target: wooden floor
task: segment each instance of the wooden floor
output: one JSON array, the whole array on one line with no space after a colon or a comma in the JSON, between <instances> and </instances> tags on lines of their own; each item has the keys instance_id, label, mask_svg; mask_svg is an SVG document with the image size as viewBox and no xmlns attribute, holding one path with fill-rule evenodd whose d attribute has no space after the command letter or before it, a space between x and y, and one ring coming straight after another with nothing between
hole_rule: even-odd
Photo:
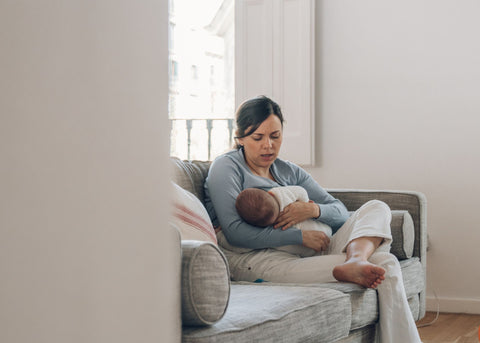
<instances>
[{"instance_id":1,"label":"wooden floor","mask_svg":"<svg viewBox=\"0 0 480 343\"><path fill-rule=\"evenodd\" d=\"M423 343L478 343L479 341L480 315L440 313L438 320L432 325L418 329ZM431 312L427 312L426 316L421 321L417 322L417 325L428 323L432 321L436 317L436 313Z\"/></svg>"}]
</instances>

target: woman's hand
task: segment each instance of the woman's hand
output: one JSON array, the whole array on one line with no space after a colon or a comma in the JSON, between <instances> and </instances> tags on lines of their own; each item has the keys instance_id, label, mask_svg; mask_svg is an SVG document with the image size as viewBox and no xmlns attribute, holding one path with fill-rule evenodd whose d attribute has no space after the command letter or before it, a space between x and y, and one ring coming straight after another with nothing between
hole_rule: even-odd
<instances>
[{"instance_id":1,"label":"woman's hand","mask_svg":"<svg viewBox=\"0 0 480 343\"><path fill-rule=\"evenodd\" d=\"M316 252L325 251L326 251L329 245L330 241L329 237L323 232L319 231L302 231L303 245L316 251Z\"/></svg>"},{"instance_id":2,"label":"woman's hand","mask_svg":"<svg viewBox=\"0 0 480 343\"><path fill-rule=\"evenodd\" d=\"M292 203L285 207L283 211L281 211L274 225L274 228L278 228L280 227L285 230L292 226L305 220L319 217L320 213L320 209L315 203L311 202L303 202L297 201Z\"/></svg>"}]
</instances>

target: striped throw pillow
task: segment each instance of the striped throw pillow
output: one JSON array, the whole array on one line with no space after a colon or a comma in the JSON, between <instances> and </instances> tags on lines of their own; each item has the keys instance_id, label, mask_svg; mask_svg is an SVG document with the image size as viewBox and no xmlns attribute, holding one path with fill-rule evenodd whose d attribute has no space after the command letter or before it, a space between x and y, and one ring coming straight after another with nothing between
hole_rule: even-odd
<instances>
[{"instance_id":1,"label":"striped throw pillow","mask_svg":"<svg viewBox=\"0 0 480 343\"><path fill-rule=\"evenodd\" d=\"M173 214L172 223L178 228L182 240L194 240L211 242L217 244L216 234L206 209L197 197L188 191L173 183L174 188L173 205Z\"/></svg>"}]
</instances>

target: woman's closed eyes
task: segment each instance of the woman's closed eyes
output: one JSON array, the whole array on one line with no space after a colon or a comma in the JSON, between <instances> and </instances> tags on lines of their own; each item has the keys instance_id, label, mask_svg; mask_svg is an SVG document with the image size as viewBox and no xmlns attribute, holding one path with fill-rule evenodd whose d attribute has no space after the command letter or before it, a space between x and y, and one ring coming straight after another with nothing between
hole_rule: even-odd
<instances>
[{"instance_id":1,"label":"woman's closed eyes","mask_svg":"<svg viewBox=\"0 0 480 343\"><path fill-rule=\"evenodd\" d=\"M258 141L262 140L264 135L262 134L254 134L256 135L252 135L252 138L256 141ZM274 133L270 135L270 138L273 139L279 139L280 137L280 133Z\"/></svg>"}]
</instances>

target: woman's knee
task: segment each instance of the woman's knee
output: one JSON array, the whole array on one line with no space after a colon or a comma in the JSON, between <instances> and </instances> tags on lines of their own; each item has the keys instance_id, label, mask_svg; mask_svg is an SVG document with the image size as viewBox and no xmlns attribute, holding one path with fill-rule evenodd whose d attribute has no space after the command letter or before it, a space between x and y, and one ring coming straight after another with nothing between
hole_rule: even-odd
<instances>
[{"instance_id":1,"label":"woman's knee","mask_svg":"<svg viewBox=\"0 0 480 343\"><path fill-rule=\"evenodd\" d=\"M391 212L391 210L389 206L384 202L379 200L374 199L367 202L363 205L362 206L361 208L375 209L389 213Z\"/></svg>"},{"instance_id":2,"label":"woman's knee","mask_svg":"<svg viewBox=\"0 0 480 343\"><path fill-rule=\"evenodd\" d=\"M368 215L366 216L373 214L375 217L380 218L384 218L388 221L392 220L391 219L391 210L389 206L384 202L379 200L370 200L360 207L357 212L360 215Z\"/></svg>"}]
</instances>

